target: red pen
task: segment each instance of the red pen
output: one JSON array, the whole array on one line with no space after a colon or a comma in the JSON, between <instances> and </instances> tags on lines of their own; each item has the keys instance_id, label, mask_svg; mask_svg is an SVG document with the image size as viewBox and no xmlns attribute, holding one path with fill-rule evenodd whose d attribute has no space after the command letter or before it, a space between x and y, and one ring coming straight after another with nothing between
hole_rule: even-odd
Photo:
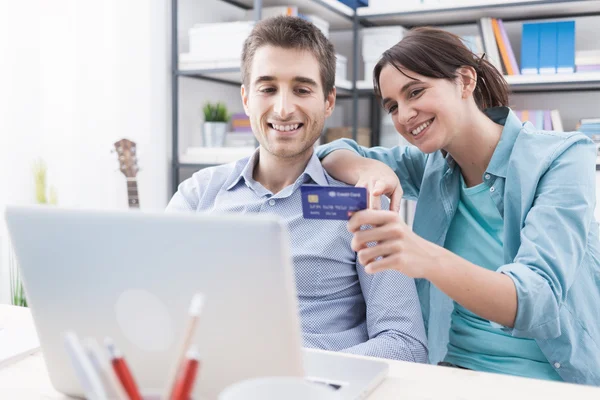
<instances>
[{"instance_id":1,"label":"red pen","mask_svg":"<svg viewBox=\"0 0 600 400\"><path fill-rule=\"evenodd\" d=\"M105 338L105 345L109 353L111 363L116 374L127 394L130 400L142 400L142 398L135 381L120 350L115 345L111 338Z\"/></svg>"},{"instance_id":2,"label":"red pen","mask_svg":"<svg viewBox=\"0 0 600 400\"><path fill-rule=\"evenodd\" d=\"M200 365L198 352L194 346L192 346L186 355L185 365L183 367L179 378L174 389L171 400L187 400L189 399L193 389L197 373Z\"/></svg>"}]
</instances>

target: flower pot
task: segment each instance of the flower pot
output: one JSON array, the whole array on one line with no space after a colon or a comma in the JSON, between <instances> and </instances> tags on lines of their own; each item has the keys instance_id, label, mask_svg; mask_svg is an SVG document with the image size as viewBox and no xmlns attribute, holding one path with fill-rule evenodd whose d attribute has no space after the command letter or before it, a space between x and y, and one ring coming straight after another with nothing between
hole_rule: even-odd
<instances>
[{"instance_id":1,"label":"flower pot","mask_svg":"<svg viewBox=\"0 0 600 400\"><path fill-rule=\"evenodd\" d=\"M227 122L205 122L203 126L203 133L202 138L204 147L223 147L225 139L225 135L227 130Z\"/></svg>"}]
</instances>

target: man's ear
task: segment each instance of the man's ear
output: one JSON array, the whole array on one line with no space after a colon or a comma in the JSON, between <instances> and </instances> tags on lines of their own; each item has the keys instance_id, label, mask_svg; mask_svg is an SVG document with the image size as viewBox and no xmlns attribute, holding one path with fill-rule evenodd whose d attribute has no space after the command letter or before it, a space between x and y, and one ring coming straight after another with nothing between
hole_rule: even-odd
<instances>
[{"instance_id":1,"label":"man's ear","mask_svg":"<svg viewBox=\"0 0 600 400\"><path fill-rule=\"evenodd\" d=\"M241 88L241 97L243 105L244 110L246 115L249 116L248 103L248 94L246 89L244 85L242 83Z\"/></svg>"},{"instance_id":2,"label":"man's ear","mask_svg":"<svg viewBox=\"0 0 600 400\"><path fill-rule=\"evenodd\" d=\"M475 90L477 82L477 73L473 67L468 66L464 66L457 69L459 83L461 87L461 96L463 99L469 97Z\"/></svg>"},{"instance_id":3,"label":"man's ear","mask_svg":"<svg viewBox=\"0 0 600 400\"><path fill-rule=\"evenodd\" d=\"M336 88L334 87L327 96L325 100L325 118L330 117L335 107L336 95Z\"/></svg>"}]
</instances>

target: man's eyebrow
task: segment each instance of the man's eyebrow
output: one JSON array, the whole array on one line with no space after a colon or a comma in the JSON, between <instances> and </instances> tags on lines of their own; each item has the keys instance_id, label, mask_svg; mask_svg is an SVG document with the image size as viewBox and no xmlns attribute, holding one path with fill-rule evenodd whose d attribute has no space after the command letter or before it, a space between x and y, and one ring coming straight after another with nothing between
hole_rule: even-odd
<instances>
[{"instance_id":1,"label":"man's eyebrow","mask_svg":"<svg viewBox=\"0 0 600 400\"><path fill-rule=\"evenodd\" d=\"M416 80L412 80L407 83L401 88L400 93L404 93L405 92L411 87L415 85L423 83L422 81ZM382 106L385 107L386 104L392 101L392 99L390 98L384 98L382 102Z\"/></svg>"},{"instance_id":2,"label":"man's eyebrow","mask_svg":"<svg viewBox=\"0 0 600 400\"><path fill-rule=\"evenodd\" d=\"M277 79L273 76L259 76L255 81L255 83L266 82L271 82L276 80Z\"/></svg>"},{"instance_id":3,"label":"man's eyebrow","mask_svg":"<svg viewBox=\"0 0 600 400\"><path fill-rule=\"evenodd\" d=\"M318 86L318 83L314 80L308 77L296 76L295 78L294 76L294 81L301 83L310 84L308 85L314 86Z\"/></svg>"}]
</instances>

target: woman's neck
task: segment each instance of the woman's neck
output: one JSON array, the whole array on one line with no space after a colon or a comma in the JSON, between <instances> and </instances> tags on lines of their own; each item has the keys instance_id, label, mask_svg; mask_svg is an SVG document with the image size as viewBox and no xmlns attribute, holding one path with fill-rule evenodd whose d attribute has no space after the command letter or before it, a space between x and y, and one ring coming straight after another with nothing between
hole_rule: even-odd
<instances>
[{"instance_id":1,"label":"woman's neck","mask_svg":"<svg viewBox=\"0 0 600 400\"><path fill-rule=\"evenodd\" d=\"M469 122L462 125L466 127L456 134L455 138L445 150L449 152L460 168L467 187L471 187L476 185L482 183L482 178L488 166L502 134L503 126L498 124L493 121L478 109L469 114L474 117L469 118Z\"/></svg>"}]
</instances>

